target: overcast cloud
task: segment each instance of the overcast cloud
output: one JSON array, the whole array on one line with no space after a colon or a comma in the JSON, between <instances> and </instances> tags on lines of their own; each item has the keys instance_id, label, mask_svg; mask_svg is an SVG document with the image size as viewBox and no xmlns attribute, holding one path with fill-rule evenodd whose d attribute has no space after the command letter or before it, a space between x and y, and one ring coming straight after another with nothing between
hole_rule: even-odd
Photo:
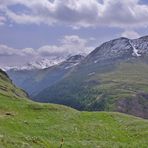
<instances>
[{"instance_id":1,"label":"overcast cloud","mask_svg":"<svg viewBox=\"0 0 148 148\"><path fill-rule=\"evenodd\" d=\"M146 0L0 0L0 28L3 28L0 33L1 33L0 42L0 65L15 64L25 61L33 59L45 57L48 58L52 56L64 56L72 54L84 54L88 53L92 50L97 46L99 46L98 41L104 41L105 39L122 36L132 38L136 38L140 37L144 29L147 30L148 24L148 4ZM43 36L38 39L36 35L33 30L36 26L40 27L36 29L38 36ZM46 32L53 32L49 35L44 36L46 33L42 34L42 29ZM40 40L41 44L37 48L31 47L35 45L35 41L37 45ZM54 42L51 44L47 41L47 37ZM115 30L118 30L116 36L114 33L110 33ZM104 30L104 36L101 35L102 27ZM22 43L24 48L17 48L17 45L21 46ZM28 40L20 41L21 36L23 39L28 38ZM92 46L92 39L97 42ZM14 47L7 45L13 43ZM108 28L112 28L110 32L108 32ZM94 33L93 37L88 35ZM99 39L94 36L99 36ZM48 28L44 27L48 25ZM19 25L21 27L18 29ZM30 30L27 32L28 28ZM44 44L44 39L46 41Z\"/></svg>"},{"instance_id":2,"label":"overcast cloud","mask_svg":"<svg viewBox=\"0 0 148 148\"><path fill-rule=\"evenodd\" d=\"M65 24L70 25L73 27L85 27L103 25L107 25L119 27L124 28L130 27L134 28L141 27L147 27L148 23L148 5L144 4L139 4L140 0L103 0L103 4L101 1L97 0L55 0L51 1L47 0L1 0L0 3L0 10L4 15L4 19L14 21L15 23L22 24L33 24L31 23L39 24L43 23L45 24L52 25L58 22L63 23L67 23ZM0 20L1 23L5 23L2 17ZM19 9L15 9L17 6L21 8Z\"/></svg>"},{"instance_id":3,"label":"overcast cloud","mask_svg":"<svg viewBox=\"0 0 148 148\"><path fill-rule=\"evenodd\" d=\"M72 35L74 36L64 36L62 40L61 38L59 41L61 43L57 46L58 45L46 45L41 47L37 49L29 48L20 49L16 49L9 47L5 45L0 45L0 57L4 57L9 61L11 56L12 59L15 58L20 60L20 56L21 58L21 62L18 63L25 63L27 58L29 63L29 60L33 60L45 58L60 57L65 57L65 58L70 55L82 54L83 55L87 54L95 48L87 45L91 39L90 37L90 40L86 40L78 36ZM5 66L4 59L2 58L0 58L0 63L4 63L0 65L2 65ZM18 65L17 64L18 60L13 63L10 64ZM6 64L7 66L7 63Z\"/></svg>"}]
</instances>

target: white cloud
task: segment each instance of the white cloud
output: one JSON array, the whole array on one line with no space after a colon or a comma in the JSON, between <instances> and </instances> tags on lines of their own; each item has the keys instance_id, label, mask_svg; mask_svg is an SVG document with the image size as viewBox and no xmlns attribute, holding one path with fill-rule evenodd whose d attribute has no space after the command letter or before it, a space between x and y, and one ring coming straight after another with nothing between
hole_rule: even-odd
<instances>
[{"instance_id":1,"label":"white cloud","mask_svg":"<svg viewBox=\"0 0 148 148\"><path fill-rule=\"evenodd\" d=\"M0 26L5 24L6 18L2 16L0 16Z\"/></svg>"},{"instance_id":2,"label":"white cloud","mask_svg":"<svg viewBox=\"0 0 148 148\"><path fill-rule=\"evenodd\" d=\"M46 24L51 25L58 22L69 25L75 28L82 27L106 25L107 26L113 26L123 28L129 27L133 28L138 27L144 27L148 26L148 5L144 4L139 4L140 0L103 0L103 2L101 2L97 0L55 0L51 1L47 0L6 0L1 0L0 5L0 10L4 13L6 18L8 18L13 21L20 24L25 24L32 23L39 24L43 23ZM18 12L13 11L10 7L11 6L16 6L17 3L18 7L22 7L23 5L22 11Z\"/></svg>"},{"instance_id":3,"label":"white cloud","mask_svg":"<svg viewBox=\"0 0 148 148\"><path fill-rule=\"evenodd\" d=\"M121 36L126 37L132 39L139 38L141 36L135 31L131 30L127 30L121 34L123 35Z\"/></svg>"},{"instance_id":4,"label":"white cloud","mask_svg":"<svg viewBox=\"0 0 148 148\"><path fill-rule=\"evenodd\" d=\"M43 46L37 49L30 48L18 49L12 48L5 45L0 45L0 63L4 63L6 64L4 65L9 64L10 66L11 62L14 66L14 62L15 60L15 64L19 64L37 59L44 58L49 58L58 56L63 57L67 57L68 55L83 54L87 54L94 49L94 47L88 46L89 41L91 41L90 39L86 40L75 35L70 35L72 36L64 36L63 39L60 40L60 45L49 45ZM12 62L11 60L12 58ZM4 61L6 62L3 62Z\"/></svg>"},{"instance_id":5,"label":"white cloud","mask_svg":"<svg viewBox=\"0 0 148 148\"><path fill-rule=\"evenodd\" d=\"M35 49L30 48L26 48L21 50L23 56L24 55L29 55L32 56L30 55L36 56L37 54L35 50Z\"/></svg>"},{"instance_id":6,"label":"white cloud","mask_svg":"<svg viewBox=\"0 0 148 148\"><path fill-rule=\"evenodd\" d=\"M5 45L0 45L0 56L9 56L18 55L22 55L22 53L20 53L18 49L16 49L9 47Z\"/></svg>"},{"instance_id":7,"label":"white cloud","mask_svg":"<svg viewBox=\"0 0 148 148\"><path fill-rule=\"evenodd\" d=\"M38 49L38 52L42 55L46 56L51 55L65 55L76 54L80 54L89 53L92 49L93 51L93 46L92 48L87 45L88 41L75 35L70 35L72 36L68 36L62 37L64 38L60 40L60 44L61 43L58 47L57 45L52 46L46 45L48 46L44 46Z\"/></svg>"}]
</instances>

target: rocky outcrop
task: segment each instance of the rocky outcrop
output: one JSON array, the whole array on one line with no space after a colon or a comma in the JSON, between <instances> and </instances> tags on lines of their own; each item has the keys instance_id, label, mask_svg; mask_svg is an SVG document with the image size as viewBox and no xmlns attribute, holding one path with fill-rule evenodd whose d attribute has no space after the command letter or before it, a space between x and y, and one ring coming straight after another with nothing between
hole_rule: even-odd
<instances>
[{"instance_id":1,"label":"rocky outcrop","mask_svg":"<svg viewBox=\"0 0 148 148\"><path fill-rule=\"evenodd\" d=\"M134 97L131 97L118 100L116 106L117 104L117 110L115 110L123 113L126 113L134 115L138 117L140 117L148 119L148 94L144 93L141 93Z\"/></svg>"}]
</instances>

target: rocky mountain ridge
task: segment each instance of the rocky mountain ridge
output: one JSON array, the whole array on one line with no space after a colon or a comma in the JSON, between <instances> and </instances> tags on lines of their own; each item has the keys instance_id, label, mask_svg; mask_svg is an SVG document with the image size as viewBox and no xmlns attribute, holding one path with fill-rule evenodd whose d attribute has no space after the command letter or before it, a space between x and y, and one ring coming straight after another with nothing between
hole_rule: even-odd
<instances>
[{"instance_id":1,"label":"rocky mountain ridge","mask_svg":"<svg viewBox=\"0 0 148 148\"><path fill-rule=\"evenodd\" d=\"M126 38L123 37L109 41L104 43L100 46L98 47L85 58L85 60L86 62L101 63L101 62L114 59L114 60L121 59L127 59L129 58L143 56L148 55L148 36L145 36L138 39L133 39L133 40ZM93 59L91 58L92 56L93 58Z\"/></svg>"}]
</instances>

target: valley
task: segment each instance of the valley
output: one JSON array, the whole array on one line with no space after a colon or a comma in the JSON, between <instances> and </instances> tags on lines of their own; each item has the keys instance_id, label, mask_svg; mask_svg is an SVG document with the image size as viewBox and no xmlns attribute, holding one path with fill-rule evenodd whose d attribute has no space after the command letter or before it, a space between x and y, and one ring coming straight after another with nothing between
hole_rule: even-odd
<instances>
[{"instance_id":1,"label":"valley","mask_svg":"<svg viewBox=\"0 0 148 148\"><path fill-rule=\"evenodd\" d=\"M10 77L16 85L20 87L29 93L31 99L38 102L44 102L67 105L76 109L86 111L116 111L133 115L144 118L148 118L148 87L147 83L148 77L147 78L148 66L148 52L147 48L148 44L148 37L146 36L140 38L132 40L125 38L120 38L109 41L104 43L98 47L85 57L80 55L76 55L71 57L63 62L44 69L36 70L38 69L30 70L18 70L12 69L7 72Z\"/></svg>"}]
</instances>

